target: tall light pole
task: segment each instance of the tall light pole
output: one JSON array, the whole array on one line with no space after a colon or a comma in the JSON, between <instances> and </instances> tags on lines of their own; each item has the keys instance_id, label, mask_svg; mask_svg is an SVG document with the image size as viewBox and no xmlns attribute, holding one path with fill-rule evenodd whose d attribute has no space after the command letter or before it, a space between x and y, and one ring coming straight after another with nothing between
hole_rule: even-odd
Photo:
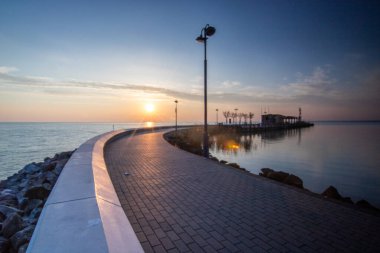
<instances>
[{"instance_id":1,"label":"tall light pole","mask_svg":"<svg viewBox=\"0 0 380 253\"><path fill-rule=\"evenodd\" d=\"M204 142L203 152L205 157L209 157L208 137L207 122L207 39L215 33L216 29L208 24L203 28L202 27L201 33L196 39L196 41L204 44L204 133L203 144Z\"/></svg>"},{"instance_id":2,"label":"tall light pole","mask_svg":"<svg viewBox=\"0 0 380 253\"><path fill-rule=\"evenodd\" d=\"M238 108L233 109L235 110L235 117L234 121L236 118L236 123L234 122L236 125L237 121L237 114Z\"/></svg>"},{"instance_id":3,"label":"tall light pole","mask_svg":"<svg viewBox=\"0 0 380 253\"><path fill-rule=\"evenodd\" d=\"M218 111L220 110L216 109L216 125L218 125Z\"/></svg>"},{"instance_id":4,"label":"tall light pole","mask_svg":"<svg viewBox=\"0 0 380 253\"><path fill-rule=\"evenodd\" d=\"M175 129L177 132L177 108L178 100L176 100L174 101L176 105L175 110Z\"/></svg>"}]
</instances>

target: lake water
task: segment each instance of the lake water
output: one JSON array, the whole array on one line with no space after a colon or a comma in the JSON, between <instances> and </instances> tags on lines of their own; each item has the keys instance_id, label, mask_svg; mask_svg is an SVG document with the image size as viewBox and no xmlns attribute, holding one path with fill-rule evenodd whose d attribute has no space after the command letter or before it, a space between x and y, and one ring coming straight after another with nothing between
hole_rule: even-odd
<instances>
[{"instance_id":1,"label":"lake water","mask_svg":"<svg viewBox=\"0 0 380 253\"><path fill-rule=\"evenodd\" d=\"M215 156L221 159L236 163L256 174L260 172L261 168L267 167L277 170L282 170L297 175L303 179L305 187L313 191L320 193L330 185L335 186L343 196L350 196L355 201L363 198L380 207L380 123L318 123L313 127L299 130L272 132L260 135L246 135L215 139L219 147L213 146L210 151ZM109 123L0 123L0 180L6 178L24 167L27 163L43 161L45 157L52 157L56 153L73 150L92 137L116 129L128 129L147 126L146 123L115 124Z\"/></svg>"},{"instance_id":2,"label":"lake water","mask_svg":"<svg viewBox=\"0 0 380 253\"><path fill-rule=\"evenodd\" d=\"M214 137L215 144L210 148L210 153L219 159L237 163L241 166L258 175L261 168L271 168L275 170L280 170L297 175L304 181L304 187L320 194L330 185L335 186L342 195L351 197L354 201L365 199L380 208L380 123L362 122L326 122L324 123L317 123L314 127L295 130L272 132L268 132L264 134L221 137Z\"/></svg>"},{"instance_id":3,"label":"lake water","mask_svg":"<svg viewBox=\"0 0 380 253\"><path fill-rule=\"evenodd\" d=\"M13 174L21 169L27 164L33 162L40 162L46 157L51 157L60 152L73 150L77 148L83 143L89 139L100 134L114 130L121 129L129 129L153 125L149 122L143 123L129 123L123 124L101 123L0 123L0 180L5 178Z\"/></svg>"}]
</instances>

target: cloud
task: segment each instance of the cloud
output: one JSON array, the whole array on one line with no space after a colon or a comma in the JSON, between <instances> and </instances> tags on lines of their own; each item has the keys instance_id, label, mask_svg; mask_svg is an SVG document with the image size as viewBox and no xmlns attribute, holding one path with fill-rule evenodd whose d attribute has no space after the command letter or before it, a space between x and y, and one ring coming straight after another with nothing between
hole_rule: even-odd
<instances>
[{"instance_id":1,"label":"cloud","mask_svg":"<svg viewBox=\"0 0 380 253\"><path fill-rule=\"evenodd\" d=\"M241 83L238 81L233 81L227 80L222 82L222 87L225 88L235 88L241 86Z\"/></svg>"},{"instance_id":2,"label":"cloud","mask_svg":"<svg viewBox=\"0 0 380 253\"><path fill-rule=\"evenodd\" d=\"M149 85L137 85L124 83L104 82L89 81L71 80L67 80L63 81L57 80L47 77L14 76L7 73L0 73L0 85L6 86L17 87L21 87L27 89L40 89L47 93L54 94L59 94L61 91L63 95L68 92L68 88L76 89L75 88L102 90L108 90L112 91L125 90L140 91L148 93L158 93L173 97L190 100L200 100L202 99L201 95L193 94L160 87L157 87ZM73 93L70 90L69 93Z\"/></svg>"},{"instance_id":3,"label":"cloud","mask_svg":"<svg viewBox=\"0 0 380 253\"><path fill-rule=\"evenodd\" d=\"M316 97L322 97L327 98L325 97L335 96L339 93L335 86L336 80L329 77L328 72L320 67L316 67L310 75L304 75L300 73L297 73L297 81L293 82L281 87L282 90L295 97L303 96Z\"/></svg>"},{"instance_id":4,"label":"cloud","mask_svg":"<svg viewBox=\"0 0 380 253\"><path fill-rule=\"evenodd\" d=\"M295 81L276 87L269 87L265 85L259 86L249 86L243 85L238 81L224 81L222 87L211 87L208 94L209 101L216 103L261 103L265 104L274 103L280 104L289 103L329 104L346 103L352 103L349 101L357 101L359 96L361 99L370 98L373 100L379 98L380 76L380 68L375 71L359 85L357 90L349 90L345 88L335 79L331 77L329 67L317 67L309 74L296 73ZM58 95L70 95L75 94L77 90L79 94L100 94L104 96L108 96L112 95L118 96L122 90L130 91L141 92L151 94L158 94L178 99L196 101L203 101L203 86L191 86L187 91L180 91L152 85L139 85L120 82L105 82L74 80L57 80L47 77L19 76L9 74L17 68L6 67L0 67L0 86L5 86L12 87L13 92L17 88L23 91L28 91L41 92ZM226 89L228 87L233 89Z\"/></svg>"},{"instance_id":5,"label":"cloud","mask_svg":"<svg viewBox=\"0 0 380 253\"><path fill-rule=\"evenodd\" d=\"M0 66L0 74L7 74L11 72L17 71L18 69L14 67Z\"/></svg>"}]
</instances>

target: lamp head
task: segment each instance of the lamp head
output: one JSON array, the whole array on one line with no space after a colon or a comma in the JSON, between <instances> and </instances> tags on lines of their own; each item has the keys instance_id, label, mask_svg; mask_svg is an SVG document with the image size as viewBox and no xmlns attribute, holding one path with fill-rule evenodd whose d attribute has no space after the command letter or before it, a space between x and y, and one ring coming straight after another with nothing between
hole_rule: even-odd
<instances>
[{"instance_id":1,"label":"lamp head","mask_svg":"<svg viewBox=\"0 0 380 253\"><path fill-rule=\"evenodd\" d=\"M215 28L211 26L207 26L205 29L205 32L206 36L211 36L215 34L216 30Z\"/></svg>"},{"instance_id":2,"label":"lamp head","mask_svg":"<svg viewBox=\"0 0 380 253\"><path fill-rule=\"evenodd\" d=\"M197 42L202 43L206 40L205 39L202 35L199 35L196 39Z\"/></svg>"}]
</instances>

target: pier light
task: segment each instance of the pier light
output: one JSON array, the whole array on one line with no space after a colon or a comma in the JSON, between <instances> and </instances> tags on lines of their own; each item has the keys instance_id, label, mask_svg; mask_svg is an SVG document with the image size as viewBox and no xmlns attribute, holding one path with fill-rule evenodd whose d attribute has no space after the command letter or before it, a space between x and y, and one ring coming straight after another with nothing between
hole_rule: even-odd
<instances>
[{"instance_id":1,"label":"pier light","mask_svg":"<svg viewBox=\"0 0 380 253\"><path fill-rule=\"evenodd\" d=\"M216 31L215 27L213 27L208 24L203 28L202 29L200 34L196 39L196 41L204 44L204 130L203 141L204 145L203 150L203 154L205 157L209 157L208 135L207 122L207 41L208 37L214 35Z\"/></svg>"},{"instance_id":2,"label":"pier light","mask_svg":"<svg viewBox=\"0 0 380 253\"><path fill-rule=\"evenodd\" d=\"M177 132L177 108L178 100L173 101L175 102L175 129Z\"/></svg>"}]
</instances>

